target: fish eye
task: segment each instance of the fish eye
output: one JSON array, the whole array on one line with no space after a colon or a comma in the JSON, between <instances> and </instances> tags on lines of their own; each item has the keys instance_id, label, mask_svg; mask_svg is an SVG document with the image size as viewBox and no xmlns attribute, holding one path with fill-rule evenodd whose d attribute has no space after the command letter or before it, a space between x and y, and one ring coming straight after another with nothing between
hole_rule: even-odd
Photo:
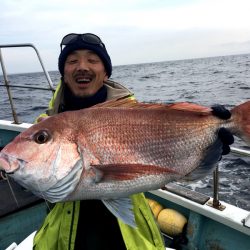
<instances>
[{"instance_id":1,"label":"fish eye","mask_svg":"<svg viewBox=\"0 0 250 250\"><path fill-rule=\"evenodd\" d=\"M47 131L43 131L45 130L37 132L34 136L34 141L39 144L43 144L47 142L50 138L50 136Z\"/></svg>"}]
</instances>

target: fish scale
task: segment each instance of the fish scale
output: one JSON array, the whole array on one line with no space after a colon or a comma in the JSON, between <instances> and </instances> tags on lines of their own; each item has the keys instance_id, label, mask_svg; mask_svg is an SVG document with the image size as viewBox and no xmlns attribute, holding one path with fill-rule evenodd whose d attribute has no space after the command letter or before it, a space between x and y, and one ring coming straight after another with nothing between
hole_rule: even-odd
<instances>
[{"instance_id":1,"label":"fish scale","mask_svg":"<svg viewBox=\"0 0 250 250\"><path fill-rule=\"evenodd\" d=\"M160 164L162 161L165 165L168 164L167 159L176 158L176 153L180 157L183 153L190 154L185 145L196 143L197 137L186 136L186 138L182 135L187 135L190 131L189 127L194 128L194 124L190 123L193 126L188 126L184 129L181 128L173 131L169 128L169 123L153 124L150 123L151 121L146 124L141 124L139 120L136 124L129 123L129 115L131 112L126 113L126 110L121 109L116 112L121 116L117 118L119 124L113 124L111 119L111 123L105 126L104 125L105 131L96 133L96 131L91 129L93 136L89 133L88 141L97 145L95 154L101 161L104 165L108 161L113 163L122 162L129 158L133 162L148 164L150 163L155 164L155 163ZM143 157L134 156L137 160L135 161L131 156L132 152L141 153L142 151ZM178 143L177 139L176 132L182 136ZM100 118L98 120L101 124L102 116L95 116ZM119 150L120 146L125 149L128 148L128 150ZM108 155L108 159L103 159L102 156L105 156ZM136 144L132 145L131 141L136 141ZM153 140L153 142L148 143L148 140ZM203 144L204 139L201 139L201 143ZM197 125L196 127L201 131L201 129ZM101 135L98 138L95 134ZM104 143L105 147L101 147ZM143 158L143 162L139 161ZM121 119L125 117L128 119ZM144 112L140 112L142 113L141 118ZM195 131L196 135L197 131Z\"/></svg>"}]
</instances>

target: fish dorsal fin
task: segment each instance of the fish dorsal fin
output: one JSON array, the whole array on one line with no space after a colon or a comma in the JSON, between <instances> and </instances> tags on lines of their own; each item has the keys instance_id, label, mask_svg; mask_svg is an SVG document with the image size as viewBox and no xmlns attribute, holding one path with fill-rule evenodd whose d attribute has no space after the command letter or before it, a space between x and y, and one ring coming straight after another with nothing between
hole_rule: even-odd
<instances>
[{"instance_id":1,"label":"fish dorsal fin","mask_svg":"<svg viewBox=\"0 0 250 250\"><path fill-rule=\"evenodd\" d=\"M192 103L184 102L178 102L180 103L176 103L172 104L170 108L175 110L184 111L196 112L202 114L211 114L212 109L207 107Z\"/></svg>"},{"instance_id":2,"label":"fish dorsal fin","mask_svg":"<svg viewBox=\"0 0 250 250\"><path fill-rule=\"evenodd\" d=\"M128 108L129 107L133 107L137 105L138 103L134 98L128 97L124 97L124 98L108 100L108 101L101 103L98 104L93 106L93 108L99 108L116 107L124 107Z\"/></svg>"},{"instance_id":3,"label":"fish dorsal fin","mask_svg":"<svg viewBox=\"0 0 250 250\"><path fill-rule=\"evenodd\" d=\"M164 109L169 108L172 104L168 105L170 104L151 103L146 103L138 102L134 97L128 96L129 97L125 97L117 99L109 100L105 102L101 103L98 104L90 108L122 108L141 109Z\"/></svg>"},{"instance_id":4,"label":"fish dorsal fin","mask_svg":"<svg viewBox=\"0 0 250 250\"><path fill-rule=\"evenodd\" d=\"M137 101L133 98L129 97L125 97L125 98L116 99L107 101L103 103L98 104L92 107L93 108L122 108L143 109L159 109L172 110L185 111L192 112L198 114L206 115L211 114L211 108L192 103L185 102L181 102L169 104L151 103L142 103Z\"/></svg>"}]
</instances>

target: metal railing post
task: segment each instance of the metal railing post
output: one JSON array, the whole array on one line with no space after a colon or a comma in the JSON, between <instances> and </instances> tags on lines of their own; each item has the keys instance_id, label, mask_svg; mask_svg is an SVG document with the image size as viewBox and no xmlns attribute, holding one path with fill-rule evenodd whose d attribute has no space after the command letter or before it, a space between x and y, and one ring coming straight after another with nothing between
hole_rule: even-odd
<instances>
[{"instance_id":1,"label":"metal railing post","mask_svg":"<svg viewBox=\"0 0 250 250\"><path fill-rule=\"evenodd\" d=\"M14 121L15 124L19 124L18 118L17 116L13 102L13 101L10 89L8 78L7 76L5 67L2 55L1 47L0 49L0 61L2 69L4 81L6 88L10 103L13 117Z\"/></svg>"}]
</instances>

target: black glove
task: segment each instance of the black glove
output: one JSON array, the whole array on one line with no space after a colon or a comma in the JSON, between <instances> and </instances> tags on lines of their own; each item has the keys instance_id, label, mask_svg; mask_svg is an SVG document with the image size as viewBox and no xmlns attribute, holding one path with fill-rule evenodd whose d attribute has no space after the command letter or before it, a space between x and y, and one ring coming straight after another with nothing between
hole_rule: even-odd
<instances>
[{"instance_id":1,"label":"black glove","mask_svg":"<svg viewBox=\"0 0 250 250\"><path fill-rule=\"evenodd\" d=\"M218 136L222 142L223 144L222 150L223 149L222 155L225 155L229 153L230 151L230 147L228 146L234 143L234 138L230 131L223 127L221 128L220 128L218 132ZM211 107L212 110L212 114L221 119L225 120L230 119L231 115L230 111L226 109L223 105L216 105Z\"/></svg>"}]
</instances>

